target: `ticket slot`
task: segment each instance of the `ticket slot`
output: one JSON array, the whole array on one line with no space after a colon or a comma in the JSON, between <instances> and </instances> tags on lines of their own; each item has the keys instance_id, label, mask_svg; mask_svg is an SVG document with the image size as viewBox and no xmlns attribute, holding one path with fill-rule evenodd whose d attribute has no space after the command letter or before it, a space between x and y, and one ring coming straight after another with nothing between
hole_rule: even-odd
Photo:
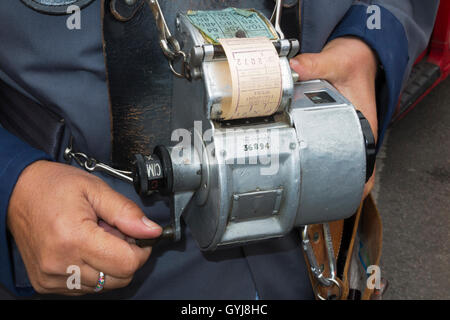
<instances>
[{"instance_id":1,"label":"ticket slot","mask_svg":"<svg viewBox=\"0 0 450 320\"><path fill-rule=\"evenodd\" d=\"M225 50L221 44L205 44L207 45L193 47L190 53L189 63L191 69L201 66L202 63L206 61L221 60L226 59ZM283 40L271 41L279 57L288 57L289 59L295 57L299 53L300 47L299 41L296 39L291 39L287 40Z\"/></svg>"},{"instance_id":2,"label":"ticket slot","mask_svg":"<svg viewBox=\"0 0 450 320\"><path fill-rule=\"evenodd\" d=\"M257 125L270 124L276 122L275 118L272 114L272 116L259 117L240 119L236 119L224 121L218 121L219 127L222 128L231 128L235 127L252 126Z\"/></svg>"},{"instance_id":3,"label":"ticket slot","mask_svg":"<svg viewBox=\"0 0 450 320\"><path fill-rule=\"evenodd\" d=\"M275 49L280 56L291 56L291 55L295 56L298 52L299 51L298 40L294 39L290 39L292 40L287 40L290 42L290 46L289 51L282 47L282 43L279 41L273 41L272 44L274 45ZM222 45L218 44L219 45L213 45L214 49L214 52L213 59L222 59L226 58L226 55L224 49ZM286 51L288 51L287 53L286 55Z\"/></svg>"}]
</instances>

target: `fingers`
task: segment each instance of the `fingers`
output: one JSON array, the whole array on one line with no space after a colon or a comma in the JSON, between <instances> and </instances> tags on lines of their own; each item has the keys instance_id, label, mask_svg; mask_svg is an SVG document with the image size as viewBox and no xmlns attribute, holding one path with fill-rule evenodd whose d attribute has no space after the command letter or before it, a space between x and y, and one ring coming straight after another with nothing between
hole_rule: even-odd
<instances>
[{"instance_id":1,"label":"fingers","mask_svg":"<svg viewBox=\"0 0 450 320\"><path fill-rule=\"evenodd\" d=\"M95 287L87 287L83 285L78 289L74 288L75 289L61 288L53 288L49 289L49 288L34 287L34 288L38 293L43 294L53 294L71 296L82 296L86 294L95 293Z\"/></svg>"},{"instance_id":2,"label":"fingers","mask_svg":"<svg viewBox=\"0 0 450 320\"><path fill-rule=\"evenodd\" d=\"M103 228L105 231L119 238L120 239L124 240L131 244L135 244L136 240L132 238L127 236L117 229L111 226L102 220L101 219L98 223L99 227Z\"/></svg>"},{"instance_id":3,"label":"fingers","mask_svg":"<svg viewBox=\"0 0 450 320\"><path fill-rule=\"evenodd\" d=\"M127 236L142 239L150 239L158 237L162 232L162 228L158 225L147 218L138 206L133 202L127 198L113 190L103 183L99 183L96 190L87 190L86 196L98 217L102 219L109 225L118 229Z\"/></svg>"},{"instance_id":4,"label":"fingers","mask_svg":"<svg viewBox=\"0 0 450 320\"><path fill-rule=\"evenodd\" d=\"M299 74L299 81L305 81L319 79L325 79L331 81L333 80L335 67L333 58L328 57L327 52L316 54L302 54L290 60L291 68Z\"/></svg>"},{"instance_id":5,"label":"fingers","mask_svg":"<svg viewBox=\"0 0 450 320\"><path fill-rule=\"evenodd\" d=\"M94 269L88 265L84 265L81 269L81 284L87 287L94 288L97 286L98 280L100 275L100 271ZM111 290L126 287L132 281L133 277L131 276L127 278L117 278L103 272L105 275L104 290ZM94 289L91 291L94 292Z\"/></svg>"},{"instance_id":6,"label":"fingers","mask_svg":"<svg viewBox=\"0 0 450 320\"><path fill-rule=\"evenodd\" d=\"M89 293L95 293L95 286L86 285L82 283L79 283L79 287L75 286L72 282L69 286L68 280L70 275L64 275L51 275L46 276L42 275L37 279L33 279L32 282L33 287L38 293L43 294L56 294L77 296Z\"/></svg>"},{"instance_id":7,"label":"fingers","mask_svg":"<svg viewBox=\"0 0 450 320\"><path fill-rule=\"evenodd\" d=\"M80 252L83 261L95 270L101 271L108 275L118 278L127 279L131 277L147 260L151 252L151 248L140 248L109 233L95 223L89 221L90 226L86 227L85 232L81 235L84 245Z\"/></svg>"},{"instance_id":8,"label":"fingers","mask_svg":"<svg viewBox=\"0 0 450 320\"><path fill-rule=\"evenodd\" d=\"M100 276L100 271L94 269L85 263L80 266L76 277L70 273L65 273L64 268L53 274L45 274L41 273L39 277L34 281L33 285L38 292L46 294L51 293L67 295L74 295L94 293ZM105 280L103 288L106 291L126 287L132 281L133 277L131 274L128 278L117 278L108 274L105 274Z\"/></svg>"}]
</instances>

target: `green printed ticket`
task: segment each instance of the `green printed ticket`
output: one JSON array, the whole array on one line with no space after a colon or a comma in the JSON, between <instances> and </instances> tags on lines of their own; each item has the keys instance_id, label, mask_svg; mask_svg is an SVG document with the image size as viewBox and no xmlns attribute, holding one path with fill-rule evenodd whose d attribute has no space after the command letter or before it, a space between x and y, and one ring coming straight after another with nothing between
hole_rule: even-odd
<instances>
[{"instance_id":1,"label":"green printed ticket","mask_svg":"<svg viewBox=\"0 0 450 320\"><path fill-rule=\"evenodd\" d=\"M228 9L213 11L190 11L186 14L188 18L194 26L198 28L206 39L213 44L218 44L218 39L225 38L232 38L236 37L236 31L244 32L247 38L264 37L274 40L278 38L275 32L264 18L257 12L251 9L247 9L227 8Z\"/></svg>"}]
</instances>

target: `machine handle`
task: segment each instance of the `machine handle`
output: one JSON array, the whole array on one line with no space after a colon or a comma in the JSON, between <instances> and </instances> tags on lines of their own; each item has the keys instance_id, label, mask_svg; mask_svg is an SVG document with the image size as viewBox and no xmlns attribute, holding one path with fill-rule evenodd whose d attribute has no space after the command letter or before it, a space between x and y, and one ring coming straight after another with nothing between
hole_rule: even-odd
<instances>
[{"instance_id":1,"label":"machine handle","mask_svg":"<svg viewBox=\"0 0 450 320\"><path fill-rule=\"evenodd\" d=\"M162 240L174 240L175 238L175 234L174 230L172 226L167 226L163 228L163 232L162 233L158 238L150 239L136 239L136 245L142 248L148 247L152 247L154 246Z\"/></svg>"}]
</instances>

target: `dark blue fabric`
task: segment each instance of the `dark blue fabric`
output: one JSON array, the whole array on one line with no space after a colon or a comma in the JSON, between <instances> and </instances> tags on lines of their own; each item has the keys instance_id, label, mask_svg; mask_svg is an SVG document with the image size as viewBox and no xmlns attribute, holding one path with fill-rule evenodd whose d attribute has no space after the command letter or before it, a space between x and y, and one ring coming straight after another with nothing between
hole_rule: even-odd
<instances>
[{"instance_id":1,"label":"dark blue fabric","mask_svg":"<svg viewBox=\"0 0 450 320\"><path fill-rule=\"evenodd\" d=\"M30 164L38 160L51 160L51 158L43 152L33 148L9 133L4 129L0 127L0 218L0 282L13 293L24 295L33 293L33 290L18 290L14 284L13 279L13 272L10 245L6 223L6 219L10 196L17 181L22 171Z\"/></svg>"},{"instance_id":2,"label":"dark blue fabric","mask_svg":"<svg viewBox=\"0 0 450 320\"><path fill-rule=\"evenodd\" d=\"M43 105L48 106L65 119L72 132L80 150L104 161L108 159L110 152L110 131L109 114L103 57L101 47L100 0L83 10L81 30L71 31L64 28L66 17L42 15L26 7L20 1L2 1L0 7L0 37L7 46L0 47L0 77L6 82ZM152 257L138 273L129 287L102 295L98 298L163 298L222 299L226 298L251 299L255 297L255 285L261 299L289 298L300 299L310 298L311 290L297 236L293 234L282 239L250 246L244 250L237 248L211 253L201 253L186 228L183 240L175 244L168 243L155 248ZM347 35L355 35L365 40L378 54L386 72L386 86L389 90L389 98L384 105L379 105L380 124L388 122L396 103L404 71L403 62L407 61L407 54L404 50L406 40L400 24L387 10L382 9L382 30L366 30L366 6L353 6L334 32L332 38ZM6 210L11 192L20 173L28 164L47 155L32 149L3 130L0 133L0 249L0 282L13 292L18 293L13 284L13 274L5 224ZM304 17L311 20L304 21L303 52L315 52L320 50L331 31L350 5L351 0L339 5L339 12L322 9L331 7L331 1L304 1ZM114 189L137 203L150 218L165 226L170 217L167 208L161 200L146 204L135 193L132 187L120 181L98 174ZM324 26L320 21L334 21Z\"/></svg>"},{"instance_id":3,"label":"dark blue fabric","mask_svg":"<svg viewBox=\"0 0 450 320\"><path fill-rule=\"evenodd\" d=\"M383 68L385 77L385 81L377 91L377 107L379 127L379 137L377 149L381 146L385 134L397 105L409 59L408 48L408 40L403 26L391 12L380 6L381 12L381 29L369 29L367 26L367 21L370 16L367 12L367 6L363 5L353 5L333 32L328 41L330 41L339 37L348 36L355 36L361 39L371 47L376 53Z\"/></svg>"}]
</instances>

